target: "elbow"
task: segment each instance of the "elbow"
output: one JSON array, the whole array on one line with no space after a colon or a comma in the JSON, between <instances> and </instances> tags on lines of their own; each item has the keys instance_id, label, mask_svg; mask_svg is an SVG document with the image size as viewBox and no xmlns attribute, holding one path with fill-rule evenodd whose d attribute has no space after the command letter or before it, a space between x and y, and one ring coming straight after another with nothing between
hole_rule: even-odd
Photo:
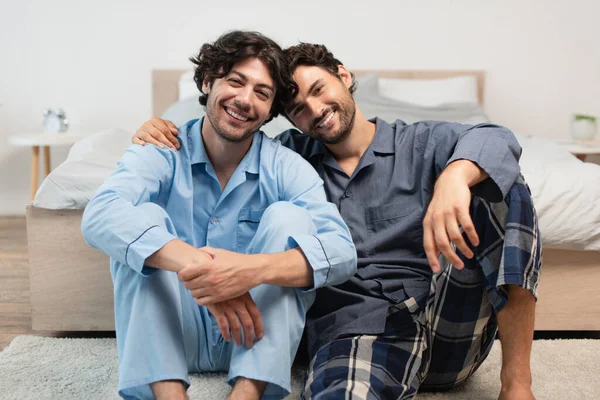
<instances>
[{"instance_id":1,"label":"elbow","mask_svg":"<svg viewBox=\"0 0 600 400\"><path fill-rule=\"evenodd\" d=\"M515 134L509 129L504 127L503 129L504 137L508 145L510 151L516 160L519 161L520 157L522 153L522 148Z\"/></svg>"}]
</instances>

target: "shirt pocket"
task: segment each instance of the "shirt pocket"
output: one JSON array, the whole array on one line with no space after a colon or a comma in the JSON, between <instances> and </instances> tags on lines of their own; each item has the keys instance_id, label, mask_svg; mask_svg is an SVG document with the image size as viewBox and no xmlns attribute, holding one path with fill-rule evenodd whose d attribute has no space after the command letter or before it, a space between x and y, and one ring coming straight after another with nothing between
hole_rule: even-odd
<instances>
[{"instance_id":1,"label":"shirt pocket","mask_svg":"<svg viewBox=\"0 0 600 400\"><path fill-rule=\"evenodd\" d=\"M383 255L393 253L400 257L413 255L422 252L422 237L423 233L421 209L419 205L412 202L396 202L373 207L365 207L365 222L367 230L367 250L369 255Z\"/></svg>"},{"instance_id":2,"label":"shirt pocket","mask_svg":"<svg viewBox=\"0 0 600 400\"><path fill-rule=\"evenodd\" d=\"M255 209L250 207L241 208L238 218L236 233L237 248L239 252L247 252L249 245L256 233L260 222L266 208Z\"/></svg>"}]
</instances>

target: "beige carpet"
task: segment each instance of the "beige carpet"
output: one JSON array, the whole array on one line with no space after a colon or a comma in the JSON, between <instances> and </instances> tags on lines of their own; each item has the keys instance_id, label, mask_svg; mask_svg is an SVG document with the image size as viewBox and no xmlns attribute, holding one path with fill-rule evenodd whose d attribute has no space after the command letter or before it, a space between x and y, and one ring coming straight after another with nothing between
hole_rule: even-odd
<instances>
[{"instance_id":1,"label":"beige carpet","mask_svg":"<svg viewBox=\"0 0 600 400\"><path fill-rule=\"evenodd\" d=\"M116 399L117 367L116 344L114 339L65 339L19 336L0 354L0 399L87 399ZM538 400L563 400L600 399L600 340L540 340L534 342L532 359L534 390ZM498 341L488 359L471 380L460 390L447 393L425 393L417 396L418 400L433 399L489 400L496 399L499 391L500 349ZM192 384L189 393L191 399L223 399L229 389L221 374L192 375ZM300 386L300 374L297 370L294 385L295 392L289 399L297 399Z\"/></svg>"}]
</instances>

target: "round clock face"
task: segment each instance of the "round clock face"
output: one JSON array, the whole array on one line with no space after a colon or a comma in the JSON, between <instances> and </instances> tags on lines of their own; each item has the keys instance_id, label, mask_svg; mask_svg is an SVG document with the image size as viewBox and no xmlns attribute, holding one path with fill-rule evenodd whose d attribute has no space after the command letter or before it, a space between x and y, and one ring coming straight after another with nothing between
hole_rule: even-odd
<instances>
[{"instance_id":1,"label":"round clock face","mask_svg":"<svg viewBox=\"0 0 600 400\"><path fill-rule=\"evenodd\" d=\"M49 133L56 133L60 132L63 124L62 119L54 113L50 113L44 116L43 124L44 132Z\"/></svg>"}]
</instances>

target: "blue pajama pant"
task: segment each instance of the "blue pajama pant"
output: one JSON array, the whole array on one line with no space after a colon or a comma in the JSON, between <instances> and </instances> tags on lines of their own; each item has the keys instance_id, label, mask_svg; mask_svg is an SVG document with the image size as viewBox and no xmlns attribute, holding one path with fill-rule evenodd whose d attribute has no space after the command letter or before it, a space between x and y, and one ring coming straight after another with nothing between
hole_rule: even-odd
<instances>
[{"instance_id":1,"label":"blue pajama pant","mask_svg":"<svg viewBox=\"0 0 600 400\"><path fill-rule=\"evenodd\" d=\"M192 372L228 371L228 383L233 384L238 376L269 382L263 398L282 398L290 392L291 366L296 353L305 323L305 316L315 297L313 292L264 284L254 288L249 292L261 312L265 335L250 349L226 342L221 335L215 320L206 308L198 305L174 272L159 270L146 277L125 265L113 263L110 267L114 285L116 328L119 362L119 394L126 399L154 399L149 383L164 380L180 380L188 387L190 383L187 375ZM288 250L290 246L289 237L300 234L314 234L316 229L309 214L306 210L285 202L279 202L271 205L264 213L255 236L249 246L247 253L273 253ZM161 217L166 221L165 229L173 229L165 212Z\"/></svg>"}]
</instances>

